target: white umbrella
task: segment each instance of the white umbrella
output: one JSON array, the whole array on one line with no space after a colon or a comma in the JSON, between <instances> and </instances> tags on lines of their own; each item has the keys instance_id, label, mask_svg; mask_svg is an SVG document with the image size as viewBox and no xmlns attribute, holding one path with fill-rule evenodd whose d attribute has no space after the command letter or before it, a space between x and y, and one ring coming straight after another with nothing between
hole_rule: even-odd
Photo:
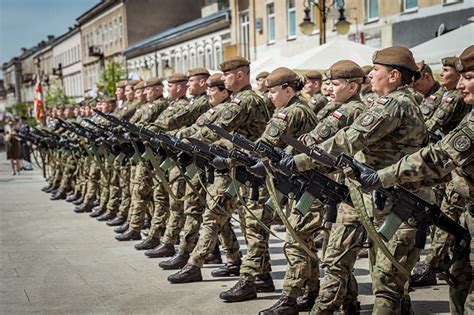
<instances>
[{"instance_id":1,"label":"white umbrella","mask_svg":"<svg viewBox=\"0 0 474 315\"><path fill-rule=\"evenodd\" d=\"M348 40L337 39L320 46L318 46L300 54L294 56L283 66L297 70L327 70L331 65L340 60L346 59L351 60L362 66L372 64L372 55L377 49Z\"/></svg>"},{"instance_id":2,"label":"white umbrella","mask_svg":"<svg viewBox=\"0 0 474 315\"><path fill-rule=\"evenodd\" d=\"M435 68L440 68L442 58L450 56L459 56L463 50L474 43L474 23L470 23L457 29L447 33L416 46L411 49L417 62L423 60L427 64Z\"/></svg>"}]
</instances>

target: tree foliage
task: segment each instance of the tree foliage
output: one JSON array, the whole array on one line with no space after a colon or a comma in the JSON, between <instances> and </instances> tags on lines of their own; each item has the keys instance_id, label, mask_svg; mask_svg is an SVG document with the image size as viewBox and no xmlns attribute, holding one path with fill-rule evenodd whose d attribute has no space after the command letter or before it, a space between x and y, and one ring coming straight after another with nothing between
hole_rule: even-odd
<instances>
[{"instance_id":1,"label":"tree foliage","mask_svg":"<svg viewBox=\"0 0 474 315\"><path fill-rule=\"evenodd\" d=\"M125 78L125 71L122 65L114 60L110 60L107 64L106 68L102 75L101 81L97 86L102 90L105 95L115 95L115 87L117 82Z\"/></svg>"}]
</instances>

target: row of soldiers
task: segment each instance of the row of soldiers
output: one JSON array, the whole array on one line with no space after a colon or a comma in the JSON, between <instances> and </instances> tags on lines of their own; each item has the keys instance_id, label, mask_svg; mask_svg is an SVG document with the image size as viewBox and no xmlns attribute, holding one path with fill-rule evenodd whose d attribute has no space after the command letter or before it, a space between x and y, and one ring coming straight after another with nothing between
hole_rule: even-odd
<instances>
[{"instance_id":1,"label":"row of soldiers","mask_svg":"<svg viewBox=\"0 0 474 315\"><path fill-rule=\"evenodd\" d=\"M463 215L473 221L472 190L473 90L462 90L474 77L474 46L467 48L460 57L443 58L440 85L435 81L429 66L415 61L409 48L394 46L375 52L372 66L361 67L349 60L338 61L322 74L316 71L301 77L293 71L283 67L257 75L258 93L250 85L250 62L241 56L226 60L220 66L221 73L210 75L207 69L195 68L186 74L176 73L167 78L168 97L164 98L162 81L156 77L145 81L123 81L116 85L116 96L86 101L74 109L56 110L51 114L50 129L73 144L47 150L50 184L43 190L52 193L51 200L65 199L75 204L77 213L89 212L90 216L115 227L117 241L141 240L143 229L149 228L146 238L134 246L148 257L169 257L158 264L162 269L178 271L167 278L172 284L202 281L201 268L205 262L221 262L220 245L224 252L226 263L211 273L215 277L239 276L238 283L218 296L225 302L237 302L256 298L258 292L274 292L269 251L270 225L285 223L287 232L284 249L288 262L281 296L277 302L259 314L292 314L311 310L315 314L330 314L340 310L346 314L359 314L358 287L353 271L358 252L364 247L368 247L376 314L403 314L412 312L407 287L411 271L419 259L421 249L416 247L417 227L405 221L385 245L402 268L375 246L355 202L342 202L337 206L337 220L329 227L323 219L327 209L324 200L316 200L305 214L298 211L289 198L283 198L280 205L288 209L286 215L265 203L274 194L271 181L281 169L300 174L313 170L323 172L339 183L347 182L348 174L329 174L327 167L287 145L285 137L297 138L305 145L333 155L348 154L359 169L356 178L365 190L362 200L372 224L377 227L382 225L394 206L394 202L370 191L406 183L411 191L441 206L442 211L458 222ZM209 125L213 125L257 143L268 143L282 156L278 162L252 157L252 152L246 152L252 163L244 167L247 178L234 194L229 193L240 167L231 158L218 156L212 159L213 178L201 168L190 175L182 166L197 158L184 151L169 159L171 147L157 145L138 131L126 130L98 112L110 115L148 132L167 135L179 145L191 143L195 140L227 150L235 150L235 144L218 136ZM434 229L430 253L415 271L411 286L432 283L437 271L458 282L450 288L451 312L458 314L472 310L472 302L465 300L470 290L471 268L468 251L464 253L449 275L454 238L440 229ZM89 130L107 130L133 148L128 153L97 142L95 138L77 134L68 129L75 123ZM240 224L247 246L247 254L243 259L231 220ZM326 245L319 257L315 240L321 230L326 230ZM320 280L320 258L324 263L325 277Z\"/></svg>"}]
</instances>

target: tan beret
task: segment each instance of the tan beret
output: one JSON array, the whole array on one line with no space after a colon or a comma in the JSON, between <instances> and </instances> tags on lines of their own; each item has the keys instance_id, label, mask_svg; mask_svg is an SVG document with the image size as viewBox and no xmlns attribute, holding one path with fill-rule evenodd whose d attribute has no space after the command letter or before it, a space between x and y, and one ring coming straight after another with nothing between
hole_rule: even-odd
<instances>
[{"instance_id":1,"label":"tan beret","mask_svg":"<svg viewBox=\"0 0 474 315\"><path fill-rule=\"evenodd\" d=\"M190 78L190 77L199 75L210 76L210 74L208 70L206 68L198 67L199 68L190 69L187 73L187 77Z\"/></svg>"},{"instance_id":2,"label":"tan beret","mask_svg":"<svg viewBox=\"0 0 474 315\"><path fill-rule=\"evenodd\" d=\"M256 77L256 80L263 79L267 78L269 74L269 72L267 71L262 71L264 72L260 72Z\"/></svg>"},{"instance_id":3,"label":"tan beret","mask_svg":"<svg viewBox=\"0 0 474 315\"><path fill-rule=\"evenodd\" d=\"M469 71L474 70L474 45L471 45L463 51L459 57L456 61L456 70L461 73Z\"/></svg>"},{"instance_id":4,"label":"tan beret","mask_svg":"<svg viewBox=\"0 0 474 315\"><path fill-rule=\"evenodd\" d=\"M273 71L269 74L265 81L265 85L269 88L287 83L291 83L296 81L299 80L299 76L293 71L287 68L283 67L279 67Z\"/></svg>"},{"instance_id":5,"label":"tan beret","mask_svg":"<svg viewBox=\"0 0 474 315\"><path fill-rule=\"evenodd\" d=\"M375 52L372 58L373 63L387 66L396 67L400 67L414 72L418 71L418 68L413 57L412 52L408 48L400 46L393 46Z\"/></svg>"},{"instance_id":6,"label":"tan beret","mask_svg":"<svg viewBox=\"0 0 474 315\"><path fill-rule=\"evenodd\" d=\"M114 96L105 96L102 98L102 102L111 103L115 103L116 101L116 97Z\"/></svg>"},{"instance_id":7,"label":"tan beret","mask_svg":"<svg viewBox=\"0 0 474 315\"><path fill-rule=\"evenodd\" d=\"M231 71L241 67L247 67L251 64L250 63L246 58L238 56L237 56L225 61L219 65L219 69L223 72Z\"/></svg>"},{"instance_id":8,"label":"tan beret","mask_svg":"<svg viewBox=\"0 0 474 315\"><path fill-rule=\"evenodd\" d=\"M141 81L139 82L134 86L134 90L143 89L145 86L145 81Z\"/></svg>"},{"instance_id":9,"label":"tan beret","mask_svg":"<svg viewBox=\"0 0 474 315\"><path fill-rule=\"evenodd\" d=\"M206 83L208 87L224 87L224 82L222 79L223 74L219 72L208 77Z\"/></svg>"},{"instance_id":10,"label":"tan beret","mask_svg":"<svg viewBox=\"0 0 474 315\"><path fill-rule=\"evenodd\" d=\"M331 80L336 79L345 79L360 78L364 78L365 74L362 68L354 62L350 60L340 60L332 65L325 73L326 77Z\"/></svg>"},{"instance_id":11,"label":"tan beret","mask_svg":"<svg viewBox=\"0 0 474 315\"><path fill-rule=\"evenodd\" d=\"M130 80L126 81L125 87L126 86L132 86L132 87L139 83L141 81L137 80Z\"/></svg>"},{"instance_id":12,"label":"tan beret","mask_svg":"<svg viewBox=\"0 0 474 315\"><path fill-rule=\"evenodd\" d=\"M457 57L444 57L446 58L442 58L441 62L443 66L450 67L456 68L455 67L455 63L457 59Z\"/></svg>"},{"instance_id":13,"label":"tan beret","mask_svg":"<svg viewBox=\"0 0 474 315\"><path fill-rule=\"evenodd\" d=\"M163 86L162 80L157 77L151 77L151 78L146 81L145 81L144 85L145 89L147 87L159 86Z\"/></svg>"},{"instance_id":14,"label":"tan beret","mask_svg":"<svg viewBox=\"0 0 474 315\"><path fill-rule=\"evenodd\" d=\"M126 86L126 82L128 81L123 80L122 81L118 81L116 84L116 88L124 88Z\"/></svg>"},{"instance_id":15,"label":"tan beret","mask_svg":"<svg viewBox=\"0 0 474 315\"><path fill-rule=\"evenodd\" d=\"M170 75L168 79L168 82L171 83L176 83L187 82L188 80L188 79L186 75L182 73L175 73L171 75Z\"/></svg>"},{"instance_id":16,"label":"tan beret","mask_svg":"<svg viewBox=\"0 0 474 315\"><path fill-rule=\"evenodd\" d=\"M322 80L322 74L318 71L310 71L305 74L305 77L310 80Z\"/></svg>"},{"instance_id":17,"label":"tan beret","mask_svg":"<svg viewBox=\"0 0 474 315\"><path fill-rule=\"evenodd\" d=\"M364 70L365 75L367 75L372 71L373 67L372 65L366 65L362 67L363 72Z\"/></svg>"}]
</instances>

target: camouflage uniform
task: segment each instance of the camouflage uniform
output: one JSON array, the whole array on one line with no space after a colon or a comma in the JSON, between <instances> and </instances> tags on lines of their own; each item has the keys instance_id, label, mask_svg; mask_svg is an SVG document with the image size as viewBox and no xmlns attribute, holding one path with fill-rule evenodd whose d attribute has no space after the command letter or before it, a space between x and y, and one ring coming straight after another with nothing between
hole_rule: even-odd
<instances>
[{"instance_id":1,"label":"camouflage uniform","mask_svg":"<svg viewBox=\"0 0 474 315\"><path fill-rule=\"evenodd\" d=\"M318 92L313 95L310 98L308 102L309 107L311 108L316 115L318 114L320 110L326 106L327 103L328 105L328 99L320 92Z\"/></svg>"},{"instance_id":2,"label":"camouflage uniform","mask_svg":"<svg viewBox=\"0 0 474 315\"><path fill-rule=\"evenodd\" d=\"M314 292L317 294L319 287L319 266L318 261L312 259L308 256L297 242L287 233L286 237L287 245L286 254L289 261L285 275L282 293L288 297L295 298L301 296L306 286L308 292ZM347 126L351 125L354 121L366 107L361 101L358 96L342 104L342 105L324 119L309 133L302 135L299 139L308 146L318 144L333 136L338 130ZM289 220L296 233L305 244L316 251L313 239L317 229L321 228L322 218L322 207L319 202L313 205L310 212L303 216L297 211L293 210L290 215ZM339 257L341 252L332 249L345 248L343 242L348 243L354 242L354 237L360 238L365 234L363 229L352 229L348 231L344 231L344 224L341 233L336 232L331 232L331 236L325 258L325 263L330 266L326 272L326 278L332 272L331 268L338 268L338 270L346 270L332 265L333 260ZM349 272L344 279L354 278L348 268ZM357 297L357 292L351 295ZM355 282L355 287L357 290L357 282ZM345 227L346 230L350 229L350 227ZM339 294L341 297L345 294ZM336 226L333 230L337 230ZM331 282L326 279L326 282Z\"/></svg>"},{"instance_id":3,"label":"camouflage uniform","mask_svg":"<svg viewBox=\"0 0 474 315\"><path fill-rule=\"evenodd\" d=\"M452 171L452 179L450 183L460 196L467 201L466 209L464 213L465 225L469 230L471 235L470 255L465 255L459 260L454 262L452 269L452 274L459 282L458 287L450 287L450 306L452 314L469 314L473 312L474 288L472 281L472 275L474 263L474 206L472 202L474 195L474 182L472 177L474 173L473 152L472 148L474 140L474 113L472 109L470 114L466 115L462 122L440 141L436 144L432 144L402 159L397 163L377 172L384 187L390 187L401 184L420 185L432 185L433 180L444 181Z\"/></svg>"},{"instance_id":4,"label":"camouflage uniform","mask_svg":"<svg viewBox=\"0 0 474 315\"><path fill-rule=\"evenodd\" d=\"M378 169L396 161L406 154L411 153L427 142L427 132L416 102L411 93L404 88L400 88L397 90L377 99L371 106L367 107L349 128L339 130L333 138L327 140L319 146L332 155L343 153L353 156L357 153L358 160ZM394 314L400 312L400 302L403 296L403 286L407 279L391 266L383 254L379 250L372 272L372 278L375 297L374 313L382 313L390 311ZM403 224L389 243L388 247L397 260L403 259L405 267L411 270L419 256L419 250L414 248L414 234L416 230ZM340 294L335 290L330 290L324 284L325 290L332 296L320 295L312 311L323 310L333 311L337 309L342 301L335 299ZM340 206L338 216L344 225L347 219L350 224L358 222L356 210L345 204ZM303 170L313 168L315 163L304 155L297 155L295 161L298 169ZM345 283L349 277L347 275L352 272L352 267L346 266L345 272L338 276L338 281ZM339 283L334 283L333 286L340 289ZM359 228L360 224L354 226L355 230ZM378 213L373 213L380 220ZM333 303L326 304L332 299ZM335 269L334 276L338 274ZM352 264L356 259L352 258Z\"/></svg>"},{"instance_id":5,"label":"camouflage uniform","mask_svg":"<svg viewBox=\"0 0 474 315\"><path fill-rule=\"evenodd\" d=\"M147 206L151 200L152 186L151 174L149 169L143 161L140 161L136 167L132 180L132 190L131 207L128 216L129 224L129 228L136 231L140 231L143 223ZM149 123L155 120L166 110L168 103L166 99L161 97L151 103L148 103L141 106L141 111L136 110L140 118L139 118L136 124L144 127Z\"/></svg>"}]
</instances>

